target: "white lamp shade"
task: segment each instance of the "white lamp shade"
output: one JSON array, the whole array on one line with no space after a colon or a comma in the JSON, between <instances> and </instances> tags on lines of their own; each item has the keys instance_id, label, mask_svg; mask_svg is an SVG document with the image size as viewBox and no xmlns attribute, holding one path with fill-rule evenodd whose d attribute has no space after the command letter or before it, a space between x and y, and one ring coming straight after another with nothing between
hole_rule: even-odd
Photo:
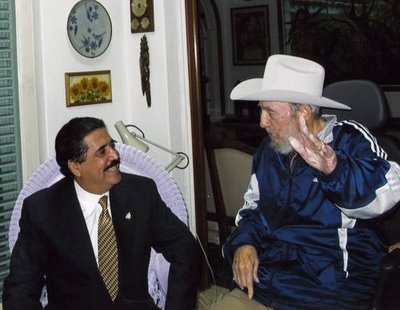
<instances>
[{"instance_id":1,"label":"white lamp shade","mask_svg":"<svg viewBox=\"0 0 400 310\"><path fill-rule=\"evenodd\" d=\"M149 150L149 146L143 142L139 140L136 134L129 131L126 126L122 121L118 121L115 125L115 127L117 130L124 144L130 145L144 152L146 152Z\"/></svg>"}]
</instances>

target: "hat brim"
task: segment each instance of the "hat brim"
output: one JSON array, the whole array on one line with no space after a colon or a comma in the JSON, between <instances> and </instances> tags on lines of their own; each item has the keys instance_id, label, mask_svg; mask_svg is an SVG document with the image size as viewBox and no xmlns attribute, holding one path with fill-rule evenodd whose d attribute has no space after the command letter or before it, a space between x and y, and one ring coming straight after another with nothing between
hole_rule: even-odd
<instances>
[{"instance_id":1,"label":"hat brim","mask_svg":"<svg viewBox=\"0 0 400 310\"><path fill-rule=\"evenodd\" d=\"M263 79L250 79L242 82L235 87L234 87L229 97L233 100L265 101L278 101L311 105L329 108L347 110L352 110L349 106L330 99L325 97L317 97L304 93L287 90L274 89L262 90L262 85Z\"/></svg>"}]
</instances>

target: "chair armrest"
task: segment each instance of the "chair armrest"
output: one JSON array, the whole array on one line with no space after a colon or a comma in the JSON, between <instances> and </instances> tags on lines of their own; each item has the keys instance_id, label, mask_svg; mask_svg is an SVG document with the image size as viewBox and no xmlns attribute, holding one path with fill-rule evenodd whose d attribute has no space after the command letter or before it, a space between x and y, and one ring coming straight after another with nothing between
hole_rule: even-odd
<instances>
[{"instance_id":1,"label":"chair armrest","mask_svg":"<svg viewBox=\"0 0 400 310\"><path fill-rule=\"evenodd\" d=\"M381 272L379 277L377 289L374 300L373 309L376 310L381 310L400 309L400 296L398 292L400 292L400 249L396 249L384 257L381 262Z\"/></svg>"},{"instance_id":2,"label":"chair armrest","mask_svg":"<svg viewBox=\"0 0 400 310\"><path fill-rule=\"evenodd\" d=\"M381 262L381 268L382 272L390 272L398 268L400 268L400 249L396 249L390 253L383 258Z\"/></svg>"}]
</instances>

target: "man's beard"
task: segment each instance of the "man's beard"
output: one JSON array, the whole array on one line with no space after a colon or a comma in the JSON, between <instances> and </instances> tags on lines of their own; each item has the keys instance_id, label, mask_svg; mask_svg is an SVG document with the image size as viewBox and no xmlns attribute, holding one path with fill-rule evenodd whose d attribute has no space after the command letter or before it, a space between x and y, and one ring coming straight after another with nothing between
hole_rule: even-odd
<instances>
[{"instance_id":1,"label":"man's beard","mask_svg":"<svg viewBox=\"0 0 400 310\"><path fill-rule=\"evenodd\" d=\"M290 153L293 151L293 147L290 144L287 138L284 138L279 142L271 140L270 145L270 146L273 150L277 152L285 155Z\"/></svg>"},{"instance_id":2,"label":"man's beard","mask_svg":"<svg viewBox=\"0 0 400 310\"><path fill-rule=\"evenodd\" d=\"M299 130L294 126L293 127L293 123L290 123L289 126L285 132L283 133L278 134L278 140L273 140L272 136L270 131L266 130L270 135L271 140L270 145L270 146L273 150L277 152L285 155L290 153L294 151L293 147L291 145L288 138L291 136L295 137L299 134Z\"/></svg>"}]
</instances>

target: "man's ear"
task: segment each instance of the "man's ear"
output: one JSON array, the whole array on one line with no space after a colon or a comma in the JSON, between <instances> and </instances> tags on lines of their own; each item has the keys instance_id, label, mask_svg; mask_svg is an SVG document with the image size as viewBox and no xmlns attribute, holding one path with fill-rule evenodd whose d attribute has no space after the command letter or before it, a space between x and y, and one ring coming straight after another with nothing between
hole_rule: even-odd
<instances>
[{"instance_id":1,"label":"man's ear","mask_svg":"<svg viewBox=\"0 0 400 310\"><path fill-rule=\"evenodd\" d=\"M76 162L69 160L68 161L68 167L71 172L75 177L79 177L81 176L80 169L80 164Z\"/></svg>"}]
</instances>

